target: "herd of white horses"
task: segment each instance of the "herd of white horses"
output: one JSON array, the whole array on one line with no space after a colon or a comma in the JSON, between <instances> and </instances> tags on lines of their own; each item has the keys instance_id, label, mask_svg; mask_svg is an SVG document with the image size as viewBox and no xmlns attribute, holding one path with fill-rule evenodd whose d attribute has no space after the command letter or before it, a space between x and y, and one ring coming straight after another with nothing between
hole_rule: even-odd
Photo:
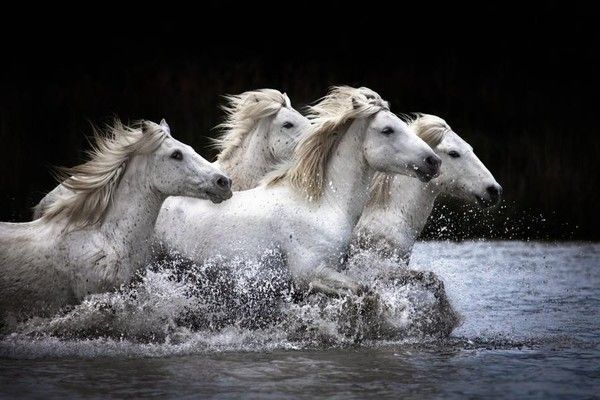
<instances>
[{"instance_id":1,"label":"herd of white horses","mask_svg":"<svg viewBox=\"0 0 600 400\"><path fill-rule=\"evenodd\" d=\"M274 89L263 89L227 97L226 118L216 145L220 151L214 164L205 160L190 147L174 139L166 122L156 123L145 121L130 127L117 122L105 132L97 134L87 162L61 172L61 183L36 206L33 221L24 223L0 223L0 315L47 315L82 301L89 294L112 291L126 284L152 261L156 244L199 264L213 257L256 260L272 249L281 254L295 285L302 291L334 295L359 294L368 288L343 270L342 261L353 255L349 249L367 248L401 266L407 264L413 246L440 194L449 194L484 207L498 203L502 189L468 144L439 117L423 114L401 118L392 113L387 102L371 89L339 86L309 108L305 116L293 109L288 96Z\"/></svg>"}]
</instances>

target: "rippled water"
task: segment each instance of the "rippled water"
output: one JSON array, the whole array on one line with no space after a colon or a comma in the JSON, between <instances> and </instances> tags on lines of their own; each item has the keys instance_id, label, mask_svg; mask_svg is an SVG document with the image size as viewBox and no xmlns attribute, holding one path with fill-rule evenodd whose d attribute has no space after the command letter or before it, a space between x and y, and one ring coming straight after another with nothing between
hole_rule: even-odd
<instances>
[{"instance_id":1,"label":"rippled water","mask_svg":"<svg viewBox=\"0 0 600 400\"><path fill-rule=\"evenodd\" d=\"M436 299L431 296L416 296L424 300L413 304L405 291L388 289L379 299L389 307L371 312L365 299L316 299L300 302L287 292L285 273L264 276L253 266L236 266L242 273L214 279L215 268L206 265L194 275L198 281L210 280L212 286L190 285L189 279L176 280L162 271L151 272L132 290L90 298L85 304L55 318L30 321L17 327L0 341L0 396L89 397L160 396L286 398L340 397L441 398L490 396L509 398L591 398L600 393L600 244L552 244L513 242L418 243L414 252L410 268L434 271L442 280L451 303L463 321L446 340L416 334L406 330L420 314L406 311ZM384 315L400 328L398 336L370 336L373 315ZM255 314L247 305L258 305L261 311ZM409 305L394 308L391 303Z\"/></svg>"}]
</instances>

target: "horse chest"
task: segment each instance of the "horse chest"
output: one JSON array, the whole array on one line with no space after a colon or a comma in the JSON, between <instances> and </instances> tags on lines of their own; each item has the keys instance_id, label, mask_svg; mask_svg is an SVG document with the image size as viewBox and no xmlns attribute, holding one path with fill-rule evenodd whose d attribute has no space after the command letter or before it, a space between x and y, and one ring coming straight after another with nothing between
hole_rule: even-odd
<instances>
[{"instance_id":1,"label":"horse chest","mask_svg":"<svg viewBox=\"0 0 600 400\"><path fill-rule=\"evenodd\" d=\"M301 225L301 229L297 229L298 234L297 239L298 244L303 246L316 252L332 252L336 254L347 246L352 230L352 226L343 215L331 211L329 212L322 212L304 215L298 220L298 224Z\"/></svg>"}]
</instances>

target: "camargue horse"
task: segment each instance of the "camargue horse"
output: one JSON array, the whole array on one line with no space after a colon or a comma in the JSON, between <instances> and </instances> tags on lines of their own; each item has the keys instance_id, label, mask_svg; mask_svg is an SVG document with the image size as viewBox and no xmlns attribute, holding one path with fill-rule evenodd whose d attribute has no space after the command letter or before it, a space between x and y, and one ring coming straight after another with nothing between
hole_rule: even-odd
<instances>
[{"instance_id":1,"label":"camargue horse","mask_svg":"<svg viewBox=\"0 0 600 400\"><path fill-rule=\"evenodd\" d=\"M491 206L499 202L503 190L490 172L474 153L472 147L454 132L443 119L433 115L419 114L409 125L415 129L418 136L431 146L437 155L443 160L440 170L439 176L426 183L400 176L381 173L376 174L372 184L371 198L362 214L353 234L352 248L365 250L371 253L375 251L384 257L407 265L414 243L424 227L438 196L443 194L452 196L476 203L483 207Z\"/></svg>"},{"instance_id":2,"label":"camargue horse","mask_svg":"<svg viewBox=\"0 0 600 400\"><path fill-rule=\"evenodd\" d=\"M309 120L293 109L287 95L273 89L261 89L225 97L227 103L223 108L227 116L225 121L218 126L223 132L215 141L215 146L220 150L215 165L227 174L232 180L232 189L238 191L256 187L261 179L283 161L290 159L301 133L307 129L310 124ZM41 217L45 208L54 201L56 197L69 191L64 185L59 185L49 193L34 207L33 220Z\"/></svg>"},{"instance_id":3,"label":"camargue horse","mask_svg":"<svg viewBox=\"0 0 600 400\"><path fill-rule=\"evenodd\" d=\"M262 89L243 93L239 95L225 97L228 102L223 108L227 115L226 121L218 126L224 130L222 134L216 141L216 147L220 150L215 163L233 179L233 190L237 191L250 189L256 187L266 174L273 171L282 162L290 159L302 133L308 129L311 123L308 119L292 108L290 100L287 95L273 89Z\"/></svg>"},{"instance_id":4,"label":"camargue horse","mask_svg":"<svg viewBox=\"0 0 600 400\"><path fill-rule=\"evenodd\" d=\"M276 249L283 257L298 287L331 294L340 294L348 291L359 292L361 287L336 269L349 243L352 231L368 198L368 188L375 171L412 175L427 182L439 171L440 159L406 124L390 111L387 103L376 93L366 88L336 87L309 111L313 123L296 148L292 161L266 178L264 183L255 189L235 193L231 200L216 207L194 199L173 198L166 201L157 221L156 234L165 247L197 262L219 255L225 258L257 259L269 249Z\"/></svg>"},{"instance_id":5,"label":"camargue horse","mask_svg":"<svg viewBox=\"0 0 600 400\"><path fill-rule=\"evenodd\" d=\"M90 159L85 163L64 171L65 178L63 185L70 191L54 199L40 219L26 223L0 223L0 312L7 314L48 314L66 305L79 302L88 294L112 290L129 281L137 270L144 266L150 255L149 240L152 236L155 222L164 199L170 195L194 196L218 202L231 198L230 179L186 145L172 138L168 127L164 119L160 125L146 121L135 127L127 127L117 121L104 136L96 134L94 147L89 153Z\"/></svg>"}]
</instances>

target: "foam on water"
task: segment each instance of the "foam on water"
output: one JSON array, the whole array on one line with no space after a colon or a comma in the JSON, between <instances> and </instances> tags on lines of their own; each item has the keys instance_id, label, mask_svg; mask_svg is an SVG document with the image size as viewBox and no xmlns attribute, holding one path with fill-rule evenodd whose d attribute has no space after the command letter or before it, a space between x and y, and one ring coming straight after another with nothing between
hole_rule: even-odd
<instances>
[{"instance_id":1,"label":"foam on water","mask_svg":"<svg viewBox=\"0 0 600 400\"><path fill-rule=\"evenodd\" d=\"M151 266L147 272L130 285L116 292L89 296L84 302L51 318L34 318L13 327L0 342L0 356L19 358L62 357L150 357L228 351L261 351L359 346L385 346L398 344L475 347L517 347L551 343L558 346L570 340L588 341L590 320L564 312L565 305L579 300L583 292L587 304L572 304L573 309L591 310L600 303L597 290L600 285L599 273L589 270L590 263L598 259L600 246L590 244L582 254L580 246L558 246L509 242L478 242L452 243L434 242L417 244L411 267L419 271L396 271L383 277L377 270L389 271L386 265L374 265L376 258L366 253L351 264L348 272L368 283L373 291L363 295L338 298L315 295L302 298L295 292L289 276L276 254L267 254L261 262L252 263L236 260L227 263L217 259L200 266L191 265L178 258L170 258ZM586 281L565 281L565 268L577 269L572 274L589 274ZM455 308L463 317L463 321L450 338L445 338L457 323Z\"/></svg>"}]
</instances>

